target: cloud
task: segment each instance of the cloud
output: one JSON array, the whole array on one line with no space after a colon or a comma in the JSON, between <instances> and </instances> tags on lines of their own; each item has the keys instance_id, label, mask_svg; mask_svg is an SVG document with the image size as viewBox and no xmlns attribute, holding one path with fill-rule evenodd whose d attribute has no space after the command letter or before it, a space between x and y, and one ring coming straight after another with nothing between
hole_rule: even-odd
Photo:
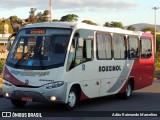
<instances>
[{"instance_id":1,"label":"cloud","mask_svg":"<svg viewBox=\"0 0 160 120\"><path fill-rule=\"evenodd\" d=\"M53 2L53 9L60 10L66 10L70 11L83 12L87 10L98 10L98 11L102 9L113 9L122 10L131 9L137 7L137 4L136 4L132 2L128 2L125 0L52 0ZM49 7L49 0L1 0L0 9L6 10L11 9L9 10L13 9L25 7L27 7L31 8L31 7L39 9L48 9Z\"/></svg>"}]
</instances>

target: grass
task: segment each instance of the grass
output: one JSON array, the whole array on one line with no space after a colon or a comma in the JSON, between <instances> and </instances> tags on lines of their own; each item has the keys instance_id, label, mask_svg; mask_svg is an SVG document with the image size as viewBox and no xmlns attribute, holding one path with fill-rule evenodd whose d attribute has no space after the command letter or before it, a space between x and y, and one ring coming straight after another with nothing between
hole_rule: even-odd
<instances>
[{"instance_id":1,"label":"grass","mask_svg":"<svg viewBox=\"0 0 160 120\"><path fill-rule=\"evenodd\" d=\"M160 71L155 71L154 76L159 79L160 79Z\"/></svg>"}]
</instances>

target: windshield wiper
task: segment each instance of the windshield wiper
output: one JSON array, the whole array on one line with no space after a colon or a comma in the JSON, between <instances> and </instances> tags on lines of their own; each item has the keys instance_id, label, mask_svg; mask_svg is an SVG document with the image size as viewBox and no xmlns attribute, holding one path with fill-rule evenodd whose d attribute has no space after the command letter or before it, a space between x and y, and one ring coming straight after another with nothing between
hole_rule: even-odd
<instances>
[{"instance_id":1,"label":"windshield wiper","mask_svg":"<svg viewBox=\"0 0 160 120\"><path fill-rule=\"evenodd\" d=\"M31 53L31 49L29 49L28 52L24 53L22 57L19 59L15 65L15 67L19 68L18 67L18 66L20 63L21 62L26 59L23 59L28 55L32 54Z\"/></svg>"}]
</instances>

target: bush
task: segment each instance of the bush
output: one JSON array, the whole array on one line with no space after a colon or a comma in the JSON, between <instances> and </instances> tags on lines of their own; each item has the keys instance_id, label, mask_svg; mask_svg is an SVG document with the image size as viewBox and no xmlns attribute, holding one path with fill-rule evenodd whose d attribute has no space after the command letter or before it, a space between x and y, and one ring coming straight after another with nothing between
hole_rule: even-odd
<instances>
[{"instance_id":1,"label":"bush","mask_svg":"<svg viewBox=\"0 0 160 120\"><path fill-rule=\"evenodd\" d=\"M156 71L159 71L160 69L160 48L156 53L156 64L155 62L156 66Z\"/></svg>"},{"instance_id":2,"label":"bush","mask_svg":"<svg viewBox=\"0 0 160 120\"><path fill-rule=\"evenodd\" d=\"M6 62L4 60L0 60L0 75L2 73L4 64Z\"/></svg>"}]
</instances>

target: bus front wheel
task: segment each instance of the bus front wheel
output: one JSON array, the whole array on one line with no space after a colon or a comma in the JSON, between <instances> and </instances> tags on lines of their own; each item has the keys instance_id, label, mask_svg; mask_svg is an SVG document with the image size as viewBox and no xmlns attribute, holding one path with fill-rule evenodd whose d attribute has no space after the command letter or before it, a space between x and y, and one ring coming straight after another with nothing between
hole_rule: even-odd
<instances>
[{"instance_id":1,"label":"bus front wheel","mask_svg":"<svg viewBox=\"0 0 160 120\"><path fill-rule=\"evenodd\" d=\"M76 89L75 88L71 88L71 89L68 95L68 100L66 106L66 110L72 110L76 108L78 101L78 93Z\"/></svg>"},{"instance_id":2,"label":"bus front wheel","mask_svg":"<svg viewBox=\"0 0 160 120\"><path fill-rule=\"evenodd\" d=\"M17 100L11 99L11 103L16 107L24 107L26 103L26 101Z\"/></svg>"}]
</instances>

